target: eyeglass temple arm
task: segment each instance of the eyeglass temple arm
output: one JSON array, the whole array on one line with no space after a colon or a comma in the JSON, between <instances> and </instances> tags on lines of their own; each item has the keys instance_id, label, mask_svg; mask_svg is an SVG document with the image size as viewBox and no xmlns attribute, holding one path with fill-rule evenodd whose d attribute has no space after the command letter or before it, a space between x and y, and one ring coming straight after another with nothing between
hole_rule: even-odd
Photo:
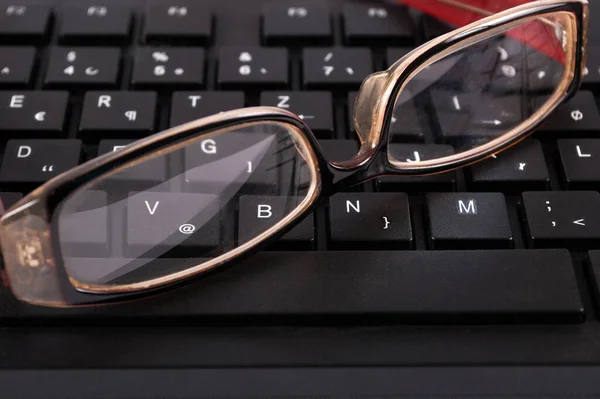
<instances>
[{"instance_id":1,"label":"eyeglass temple arm","mask_svg":"<svg viewBox=\"0 0 600 399\"><path fill-rule=\"evenodd\" d=\"M0 281L2 285L6 288L9 288L10 286L8 277L4 268L3 262L1 263L0 264ZM2 200L0 197L0 219L5 213L5 208ZM2 251L2 245L0 240L0 259L1 261Z\"/></svg>"}]
</instances>

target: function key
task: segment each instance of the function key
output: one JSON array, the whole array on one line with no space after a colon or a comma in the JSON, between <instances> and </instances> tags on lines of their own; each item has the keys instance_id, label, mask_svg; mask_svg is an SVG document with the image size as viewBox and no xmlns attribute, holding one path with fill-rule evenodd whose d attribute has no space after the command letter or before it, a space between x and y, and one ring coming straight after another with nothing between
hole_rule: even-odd
<instances>
[{"instance_id":1,"label":"function key","mask_svg":"<svg viewBox=\"0 0 600 399\"><path fill-rule=\"evenodd\" d=\"M118 84L120 59L121 53L119 48L95 48L73 47L53 47L50 52L50 59L45 81L45 86L58 86L62 87L75 86L82 86L86 87L97 86L114 86Z\"/></svg>"},{"instance_id":2,"label":"function key","mask_svg":"<svg viewBox=\"0 0 600 399\"><path fill-rule=\"evenodd\" d=\"M262 28L263 38L267 44L309 44L330 45L332 40L332 28L330 12L326 4L317 2L272 2L268 3L263 6L262 20Z\"/></svg>"},{"instance_id":3,"label":"function key","mask_svg":"<svg viewBox=\"0 0 600 399\"><path fill-rule=\"evenodd\" d=\"M82 134L87 135L101 134L116 138L120 136L126 137L127 134L141 137L151 132L154 128L157 95L153 92L95 92L87 92L84 99L83 109L79 129ZM110 132L119 133L119 135L110 136Z\"/></svg>"},{"instance_id":4,"label":"function key","mask_svg":"<svg viewBox=\"0 0 600 399\"><path fill-rule=\"evenodd\" d=\"M212 14L209 8L198 3L184 2L173 2L168 4L154 5L148 7L145 14L144 37L147 42L177 42L179 45L183 40L187 43L195 43L204 44L209 42L212 34Z\"/></svg>"},{"instance_id":5,"label":"function key","mask_svg":"<svg viewBox=\"0 0 600 399\"><path fill-rule=\"evenodd\" d=\"M334 47L330 48L307 48L303 50L303 71L304 87L311 88L338 86L347 87L359 87L365 78L373 72L373 64L371 52L368 48L351 48Z\"/></svg>"},{"instance_id":6,"label":"function key","mask_svg":"<svg viewBox=\"0 0 600 399\"><path fill-rule=\"evenodd\" d=\"M0 84L2 87L15 86L29 86L31 82L32 71L34 67L36 51L34 47L0 47Z\"/></svg>"},{"instance_id":7,"label":"function key","mask_svg":"<svg viewBox=\"0 0 600 399\"><path fill-rule=\"evenodd\" d=\"M50 7L41 5L31 5L9 4L10 5L0 6L0 37L4 42L13 41L27 40L28 44L31 44L31 40L39 41L43 39L48 30L51 15L51 11Z\"/></svg>"},{"instance_id":8,"label":"function key","mask_svg":"<svg viewBox=\"0 0 600 399\"><path fill-rule=\"evenodd\" d=\"M202 86L204 82L204 72L205 54L203 49L199 48L168 48L147 47L143 48L138 48L135 53L134 66L132 80L132 84L136 86L158 86L173 85Z\"/></svg>"},{"instance_id":9,"label":"function key","mask_svg":"<svg viewBox=\"0 0 600 399\"><path fill-rule=\"evenodd\" d=\"M428 193L427 197L428 218L430 235L429 239L433 249L440 249L475 248L475 249L506 248L512 247L513 237L504 195L499 193Z\"/></svg>"},{"instance_id":10,"label":"function key","mask_svg":"<svg viewBox=\"0 0 600 399\"><path fill-rule=\"evenodd\" d=\"M207 92L180 91L173 94L171 105L171 113L170 126L173 127L197 119L227 111L236 109L243 108L245 101L243 92Z\"/></svg>"},{"instance_id":11,"label":"function key","mask_svg":"<svg viewBox=\"0 0 600 399\"><path fill-rule=\"evenodd\" d=\"M600 184L600 140L596 139L564 139L558 141L558 146L562 167L563 177L566 184L569 189L588 189L592 190L597 189Z\"/></svg>"},{"instance_id":12,"label":"function key","mask_svg":"<svg viewBox=\"0 0 600 399\"><path fill-rule=\"evenodd\" d=\"M16 132L27 132L33 134L44 134L60 135L64 126L69 96L67 92L49 91L24 91L22 92L0 92L0 131L5 133Z\"/></svg>"},{"instance_id":13,"label":"function key","mask_svg":"<svg viewBox=\"0 0 600 399\"><path fill-rule=\"evenodd\" d=\"M117 42L126 40L129 36L131 21L131 10L126 7L115 5L93 5L85 7L77 6L66 7L62 15L62 24L59 30L59 36L61 40L66 41L76 40L80 39L91 40L113 41Z\"/></svg>"},{"instance_id":14,"label":"function key","mask_svg":"<svg viewBox=\"0 0 600 399\"><path fill-rule=\"evenodd\" d=\"M414 22L409 13L407 8L401 6L385 5L373 3L374 4L344 4L342 13L343 17L345 39L348 44L352 44L381 43L382 40L391 41L397 44L413 44L415 35Z\"/></svg>"},{"instance_id":15,"label":"function key","mask_svg":"<svg viewBox=\"0 0 600 399\"><path fill-rule=\"evenodd\" d=\"M559 106L548 118L538 130L542 133L551 133L557 135L573 136L573 134L584 135L596 135L600 130L600 115L593 93L589 91L580 91L566 103Z\"/></svg>"},{"instance_id":16,"label":"function key","mask_svg":"<svg viewBox=\"0 0 600 399\"><path fill-rule=\"evenodd\" d=\"M367 246L372 248L387 247L398 249L407 249L411 247L413 239L408 196L402 193L341 193L330 197L329 204L330 239L335 246Z\"/></svg>"},{"instance_id":17,"label":"function key","mask_svg":"<svg viewBox=\"0 0 600 399\"><path fill-rule=\"evenodd\" d=\"M281 108L293 112L307 123L314 132L321 133L327 136L331 136L333 129L333 112L332 97L330 92L262 92L260 99L260 104L264 106L272 106Z\"/></svg>"},{"instance_id":18,"label":"function key","mask_svg":"<svg viewBox=\"0 0 600 399\"><path fill-rule=\"evenodd\" d=\"M470 171L474 188L487 191L520 192L527 190L544 190L549 188L550 178L541 144L538 140L531 139L523 142L471 167Z\"/></svg>"},{"instance_id":19,"label":"function key","mask_svg":"<svg viewBox=\"0 0 600 399\"><path fill-rule=\"evenodd\" d=\"M0 170L0 182L9 183L42 183L78 165L80 156L81 144L80 140L66 139L33 139L31 140L9 140L6 147Z\"/></svg>"},{"instance_id":20,"label":"function key","mask_svg":"<svg viewBox=\"0 0 600 399\"><path fill-rule=\"evenodd\" d=\"M218 84L224 88L253 86L262 88L266 86L276 87L287 86L289 81L288 72L288 49L280 48L240 47L235 47L222 47L219 52L218 80Z\"/></svg>"},{"instance_id":21,"label":"function key","mask_svg":"<svg viewBox=\"0 0 600 399\"><path fill-rule=\"evenodd\" d=\"M523 194L523 204L525 209L528 232L528 238L532 247L585 248L596 247L600 242L600 219L598 211L600 207L600 193L591 191L572 191L568 192L527 192Z\"/></svg>"}]
</instances>

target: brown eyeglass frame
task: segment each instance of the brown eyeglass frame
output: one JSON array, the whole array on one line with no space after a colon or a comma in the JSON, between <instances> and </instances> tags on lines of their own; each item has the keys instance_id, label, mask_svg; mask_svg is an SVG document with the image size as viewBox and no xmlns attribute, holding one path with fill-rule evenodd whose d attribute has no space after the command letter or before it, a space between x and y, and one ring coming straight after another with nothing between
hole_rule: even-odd
<instances>
[{"instance_id":1,"label":"brown eyeglass frame","mask_svg":"<svg viewBox=\"0 0 600 399\"><path fill-rule=\"evenodd\" d=\"M279 108L255 107L226 112L184 124L138 141L117 152L98 157L52 179L26 196L5 213L0 220L0 234L5 270L13 293L21 300L40 305L62 307L118 302L150 295L213 269L239 260L255 252L272 240L284 234L311 212L319 200L350 187L383 175L424 175L445 172L483 160L519 142L531 134L556 107L575 93L580 86L585 64L589 13L587 0L539 0L488 17L439 37L419 47L398 61L387 70L369 76L363 83L355 104L354 124L361 144L358 154L350 161L330 162L324 156L316 138L304 121L295 115ZM292 212L259 236L233 250L201 264L173 274L139 283L120 286L108 286L84 284L69 276L62 261L56 220L63 202L76 191L83 189L106 176L161 155L184 147L226 129L265 121L284 126L290 133L298 151L309 166L312 182L305 198ZM390 121L397 97L410 79L432 63L461 49L508 30L529 20L540 19L546 14L562 13L567 17L561 28L568 39L564 75L556 90L542 107L528 119L502 136L478 147L461 153L418 163L401 162L392 158L387 151Z\"/></svg>"}]
</instances>

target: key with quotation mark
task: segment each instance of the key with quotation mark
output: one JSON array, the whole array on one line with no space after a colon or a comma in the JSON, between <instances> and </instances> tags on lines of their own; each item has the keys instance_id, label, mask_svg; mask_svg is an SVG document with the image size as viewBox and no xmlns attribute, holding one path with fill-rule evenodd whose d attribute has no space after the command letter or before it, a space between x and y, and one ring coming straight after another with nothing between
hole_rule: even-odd
<instances>
[{"instance_id":1,"label":"key with quotation mark","mask_svg":"<svg viewBox=\"0 0 600 399\"><path fill-rule=\"evenodd\" d=\"M523 203L527 219L528 237L530 244L534 247L582 248L597 247L600 243L600 215L598 211L600 207L600 193L591 191L572 191L568 192L527 192L523 194Z\"/></svg>"},{"instance_id":2,"label":"key with quotation mark","mask_svg":"<svg viewBox=\"0 0 600 399\"><path fill-rule=\"evenodd\" d=\"M42 183L78 165L80 156L81 144L80 140L66 139L33 139L31 140L8 140L0 170L0 181L7 183Z\"/></svg>"}]
</instances>

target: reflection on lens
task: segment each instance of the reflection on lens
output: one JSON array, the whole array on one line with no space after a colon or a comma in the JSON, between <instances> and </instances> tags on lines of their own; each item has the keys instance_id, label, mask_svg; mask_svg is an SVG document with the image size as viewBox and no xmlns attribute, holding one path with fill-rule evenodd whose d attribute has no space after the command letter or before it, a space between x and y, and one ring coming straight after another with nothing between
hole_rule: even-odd
<instances>
[{"instance_id":1,"label":"reflection on lens","mask_svg":"<svg viewBox=\"0 0 600 399\"><path fill-rule=\"evenodd\" d=\"M556 91L567 72L565 37L562 24L568 17L562 13L555 13L528 21L503 33L473 44L447 56L429 65L410 80L395 101L394 113L390 125L390 140L397 143L413 141L417 138L426 144L450 144L456 153L467 151L504 135L528 120L547 103L548 98ZM412 162L405 159L398 159L390 152L391 162Z\"/></svg>"},{"instance_id":2,"label":"reflection on lens","mask_svg":"<svg viewBox=\"0 0 600 399\"><path fill-rule=\"evenodd\" d=\"M161 154L104 177L69 197L61 206L59 217L59 238L63 259L71 279L83 285L113 287L136 284L171 275L209 261L257 238L292 212L304 201L313 183L311 170L305 158L307 151L286 126L280 123L255 123L243 127L200 136L184 146ZM246 220L243 231L238 233L240 207L244 207Z\"/></svg>"}]
</instances>

